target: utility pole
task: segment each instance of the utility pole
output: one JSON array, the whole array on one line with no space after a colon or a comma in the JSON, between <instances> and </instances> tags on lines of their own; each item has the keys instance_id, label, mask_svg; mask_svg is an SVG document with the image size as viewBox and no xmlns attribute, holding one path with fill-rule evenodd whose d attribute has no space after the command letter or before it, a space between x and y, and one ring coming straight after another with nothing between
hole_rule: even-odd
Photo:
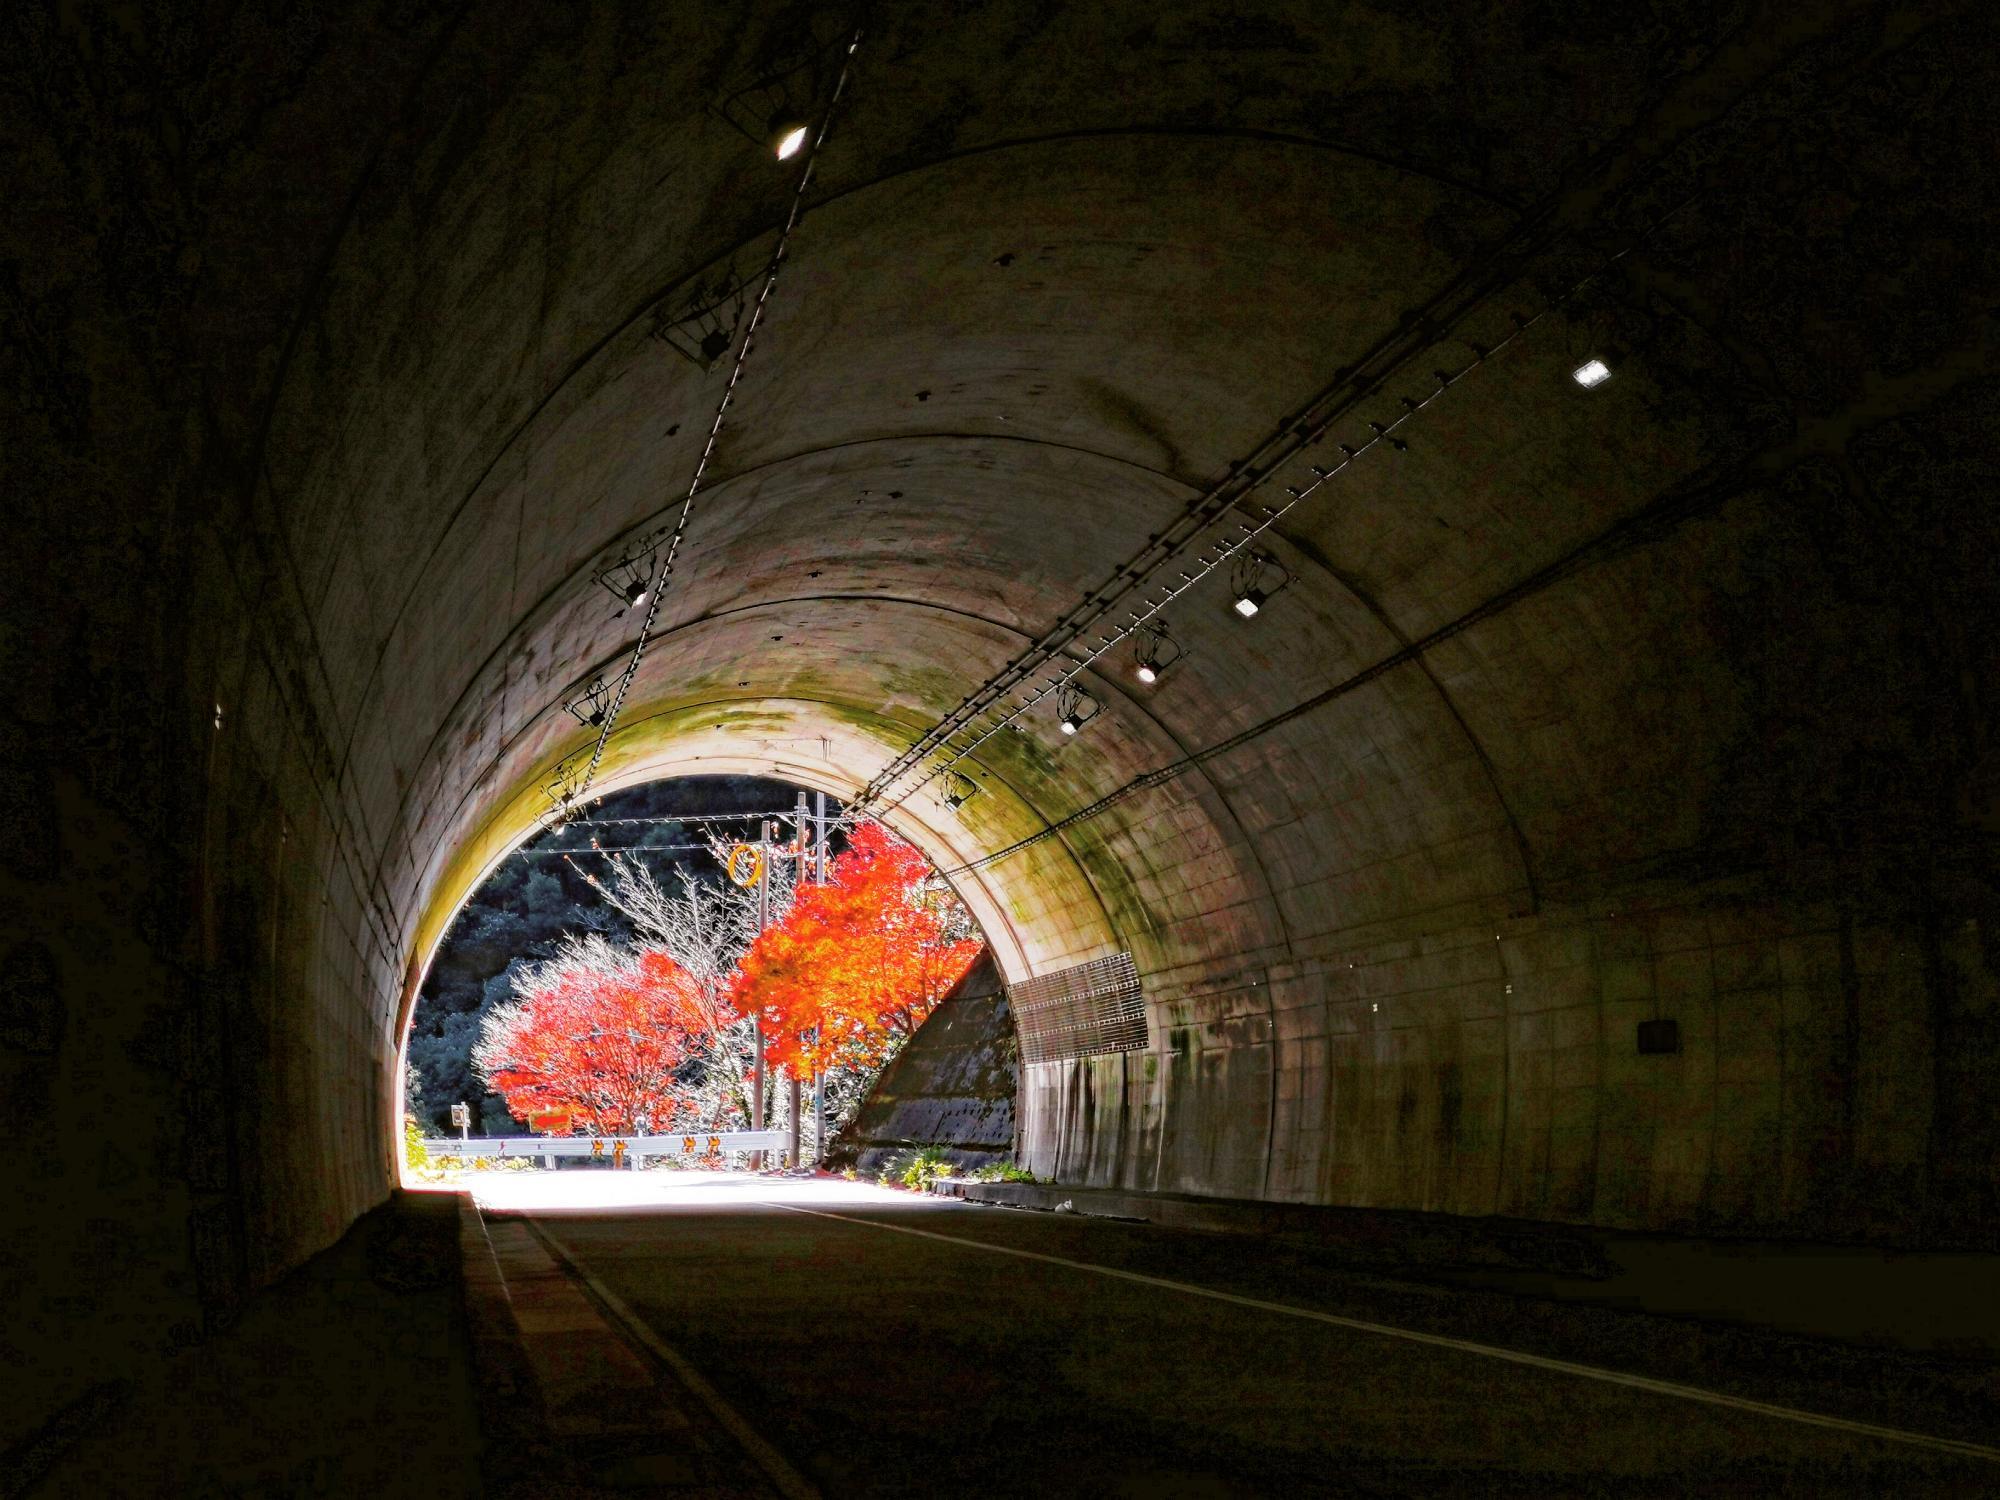
<instances>
[{"instance_id":1,"label":"utility pole","mask_svg":"<svg viewBox=\"0 0 2000 1500\"><path fill-rule=\"evenodd\" d=\"M826 795L823 790L816 792L814 861L816 868L816 884L824 886L827 880L828 867ZM826 1146L825 1075L823 1065L815 1069L814 1109L815 1117L815 1165L824 1159ZM815 1043L819 1043L824 1026L816 1029Z\"/></svg>"},{"instance_id":2,"label":"utility pole","mask_svg":"<svg viewBox=\"0 0 2000 1500\"><path fill-rule=\"evenodd\" d=\"M760 823L759 864L757 895L757 931L760 935L767 925L769 904L769 861L773 830L772 820L766 819ZM765 1062L760 1016L753 1025L754 1044L752 1092L752 1131L760 1131L764 1128ZM760 1150L753 1154L753 1169L762 1170L765 1165L765 1153Z\"/></svg>"},{"instance_id":3,"label":"utility pole","mask_svg":"<svg viewBox=\"0 0 2000 1500\"><path fill-rule=\"evenodd\" d=\"M820 790L816 794L816 811L815 815L816 833L815 847L816 857L816 884L823 885L827 882L828 868L828 821L825 792Z\"/></svg>"},{"instance_id":4,"label":"utility pole","mask_svg":"<svg viewBox=\"0 0 2000 1500\"><path fill-rule=\"evenodd\" d=\"M787 1090L788 1108L788 1169L796 1170L802 1165L801 1142L801 1080L796 1062L788 1070ZM794 852L795 890L804 872L806 841L806 793L801 789L796 793L794 831Z\"/></svg>"}]
</instances>

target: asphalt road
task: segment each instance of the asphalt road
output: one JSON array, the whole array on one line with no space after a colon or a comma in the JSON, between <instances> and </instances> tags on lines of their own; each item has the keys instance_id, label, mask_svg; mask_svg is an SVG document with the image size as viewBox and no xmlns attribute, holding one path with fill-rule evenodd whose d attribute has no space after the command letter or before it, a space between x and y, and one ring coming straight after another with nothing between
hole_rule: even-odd
<instances>
[{"instance_id":1,"label":"asphalt road","mask_svg":"<svg viewBox=\"0 0 2000 1500\"><path fill-rule=\"evenodd\" d=\"M2000 1433L1990 1369L1712 1330L1626 1312L1576 1308L1359 1272L1294 1248L1119 1222L964 1205L856 1185L693 1174L551 1174L510 1180L488 1212L519 1212L644 1345L694 1371L810 1485L828 1496L1613 1495L2000 1495ZM607 1208L581 1199L607 1189L632 1200Z\"/></svg>"}]
</instances>

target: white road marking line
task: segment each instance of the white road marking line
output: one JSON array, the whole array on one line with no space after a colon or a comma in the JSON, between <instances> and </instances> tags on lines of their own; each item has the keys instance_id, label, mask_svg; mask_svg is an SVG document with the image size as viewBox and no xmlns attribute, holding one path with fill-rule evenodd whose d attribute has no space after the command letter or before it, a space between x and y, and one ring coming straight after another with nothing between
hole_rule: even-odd
<instances>
[{"instance_id":1,"label":"white road marking line","mask_svg":"<svg viewBox=\"0 0 2000 1500\"><path fill-rule=\"evenodd\" d=\"M1865 1437L2000 1463L2000 1449L1969 1442L1862 1422L1759 1401L1697 1387L1475 1342L1357 1319L1043 1253L775 1202L766 1205L793 1212L1079 1270L1143 1285L1385 1337L1464 1353L1651 1393Z\"/></svg>"},{"instance_id":2,"label":"white road marking line","mask_svg":"<svg viewBox=\"0 0 2000 1500\"><path fill-rule=\"evenodd\" d=\"M494 1280L498 1283L502 1300L511 1308L512 1298L484 1217L475 1200L468 1196L463 1202L471 1208L474 1219L479 1228L482 1240L485 1245Z\"/></svg>"},{"instance_id":3,"label":"white road marking line","mask_svg":"<svg viewBox=\"0 0 2000 1500\"><path fill-rule=\"evenodd\" d=\"M550 1229L529 1215L522 1218L562 1259L565 1268L583 1282L618 1322L621 1328L664 1363L730 1433L787 1500L821 1500L821 1492L768 1443L683 1356L664 1342L625 1302L593 1275Z\"/></svg>"}]
</instances>

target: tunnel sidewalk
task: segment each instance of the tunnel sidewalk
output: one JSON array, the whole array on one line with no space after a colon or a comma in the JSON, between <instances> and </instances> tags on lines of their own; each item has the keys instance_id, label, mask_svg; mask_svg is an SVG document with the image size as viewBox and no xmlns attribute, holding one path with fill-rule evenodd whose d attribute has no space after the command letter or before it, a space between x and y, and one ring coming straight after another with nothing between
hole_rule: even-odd
<instances>
[{"instance_id":1,"label":"tunnel sidewalk","mask_svg":"<svg viewBox=\"0 0 2000 1500\"><path fill-rule=\"evenodd\" d=\"M1617 1232L1535 1221L1269 1203L1049 1184L942 1182L932 1190L970 1202L1142 1221L1176 1229L1259 1236L1317 1261L1428 1282L1862 1346L1956 1357L1991 1358L2000 1351L2000 1256L1975 1252L1898 1251L1863 1245L1703 1238Z\"/></svg>"},{"instance_id":2,"label":"tunnel sidewalk","mask_svg":"<svg viewBox=\"0 0 2000 1500\"><path fill-rule=\"evenodd\" d=\"M469 1192L459 1197L458 1220L467 1309L479 1381L480 1423L489 1444L487 1495L533 1497L558 1495L574 1500L633 1492L714 1500L758 1500L806 1492L777 1456L667 1348L654 1342L629 1309L605 1303L612 1294L570 1265L523 1213L483 1212Z\"/></svg>"},{"instance_id":3,"label":"tunnel sidewalk","mask_svg":"<svg viewBox=\"0 0 2000 1500\"><path fill-rule=\"evenodd\" d=\"M435 1499L479 1493L481 1441L457 1250L457 1195L397 1192L390 1201L361 1218L337 1243L243 1302L233 1322L132 1380L128 1393L60 1451L48 1446L0 1465L0 1495L102 1499L109 1496L284 1497L354 1496Z\"/></svg>"}]
</instances>

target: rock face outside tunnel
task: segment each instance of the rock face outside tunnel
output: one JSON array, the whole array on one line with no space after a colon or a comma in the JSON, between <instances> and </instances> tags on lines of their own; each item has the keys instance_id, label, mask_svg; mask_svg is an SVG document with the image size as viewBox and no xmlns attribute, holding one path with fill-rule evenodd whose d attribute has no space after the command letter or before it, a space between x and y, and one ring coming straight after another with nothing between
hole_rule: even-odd
<instances>
[{"instance_id":1,"label":"rock face outside tunnel","mask_svg":"<svg viewBox=\"0 0 2000 1500\"><path fill-rule=\"evenodd\" d=\"M954 876L1010 985L1130 952L1143 988L1145 1047L1028 1063L1015 1102L1023 1165L1066 1181L1272 1200L1546 1217L1607 1226L1990 1245L1996 1216L1996 644L1994 409L1993 8L1495 6L1455 14L1267 0L1219 11L1135 3L878 7L600 776L604 788L677 773L767 774L848 796L1270 448L1322 434L1234 513L1254 517L1409 409L1422 409L1259 539L1292 582L1246 621L1219 574L1165 610L1186 655L1148 687L1122 647L1080 677L1103 711L1072 738L1040 707L964 763L979 792L954 810L934 782L888 815ZM382 1200L394 1180L398 1047L425 961L458 902L542 811L541 785L590 738L561 707L627 658L637 625L596 576L673 516L728 380L663 337L695 289L756 275L796 180L717 111L830 12L498 3L457 11L335 9L296 23L151 6L134 20L25 12L3 60L10 177L0 227L10 579L0 650L0 847L8 852L1 1074L30 1108L9 1163L34 1241L4 1247L46 1413L210 1325ZM1679 1051L1640 1054L1639 1023L1676 1020ZM1585 391L1570 372L1611 350L1612 378Z\"/></svg>"}]
</instances>

